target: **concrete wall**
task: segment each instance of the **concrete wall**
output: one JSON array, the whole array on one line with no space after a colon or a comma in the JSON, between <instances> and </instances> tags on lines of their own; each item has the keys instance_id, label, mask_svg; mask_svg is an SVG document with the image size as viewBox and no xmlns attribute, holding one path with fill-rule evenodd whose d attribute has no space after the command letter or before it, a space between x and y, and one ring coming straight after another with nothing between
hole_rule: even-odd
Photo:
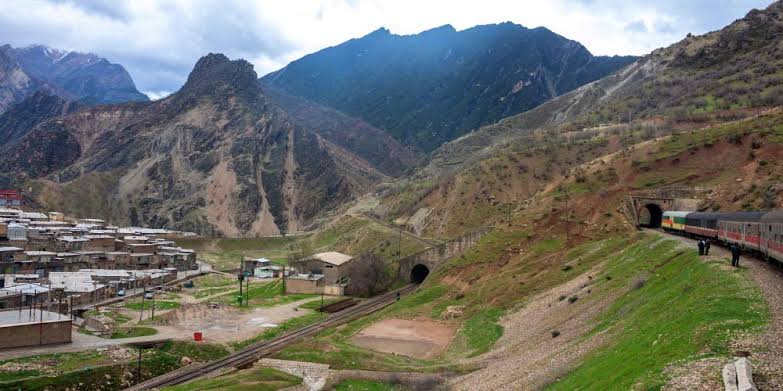
<instances>
[{"instance_id":1,"label":"concrete wall","mask_svg":"<svg viewBox=\"0 0 783 391\"><path fill-rule=\"evenodd\" d=\"M318 294L322 293L323 289L323 285L319 285L317 281L313 280L293 279L286 279L286 293L299 293L314 294Z\"/></svg>"},{"instance_id":2,"label":"concrete wall","mask_svg":"<svg viewBox=\"0 0 783 391\"><path fill-rule=\"evenodd\" d=\"M414 266L418 264L424 264L432 272L440 263L455 256L459 255L472 246L487 232L487 229L480 229L449 241L429 248L422 251L406 257L400 260L399 271L399 278L406 281L410 280L410 273Z\"/></svg>"},{"instance_id":3,"label":"concrete wall","mask_svg":"<svg viewBox=\"0 0 783 391\"><path fill-rule=\"evenodd\" d=\"M0 326L0 348L10 348L53 344L70 343L71 339L72 328L70 319L65 319L61 321L54 321L39 323L28 323L16 325Z\"/></svg>"}]
</instances>

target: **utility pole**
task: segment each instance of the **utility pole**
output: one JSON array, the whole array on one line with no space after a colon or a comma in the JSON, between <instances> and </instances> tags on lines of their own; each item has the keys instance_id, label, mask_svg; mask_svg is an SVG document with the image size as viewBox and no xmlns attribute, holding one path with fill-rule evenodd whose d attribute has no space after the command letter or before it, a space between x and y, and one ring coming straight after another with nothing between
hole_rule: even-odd
<instances>
[{"instance_id":1,"label":"utility pole","mask_svg":"<svg viewBox=\"0 0 783 391\"><path fill-rule=\"evenodd\" d=\"M141 383L141 373L142 353L142 346L139 346L138 364L137 371L137 384Z\"/></svg>"},{"instance_id":2,"label":"utility pole","mask_svg":"<svg viewBox=\"0 0 783 391\"><path fill-rule=\"evenodd\" d=\"M565 202L566 224L566 246L569 242L570 238L570 213L568 204L569 198L568 192L567 188L564 189L565 198Z\"/></svg>"},{"instance_id":3,"label":"utility pole","mask_svg":"<svg viewBox=\"0 0 783 391\"><path fill-rule=\"evenodd\" d=\"M240 266L238 278L239 284L239 304L240 308L242 306L243 298L243 280L244 276L243 272L244 264L244 260L240 261Z\"/></svg>"},{"instance_id":4,"label":"utility pole","mask_svg":"<svg viewBox=\"0 0 783 391\"><path fill-rule=\"evenodd\" d=\"M147 288L146 281L143 287L142 297L140 309L140 315L139 320L141 323L143 316L144 298L145 298L146 292L146 286Z\"/></svg>"},{"instance_id":5,"label":"utility pole","mask_svg":"<svg viewBox=\"0 0 783 391\"><path fill-rule=\"evenodd\" d=\"M402 231L402 225L399 225L398 247L398 265L401 261L401 249Z\"/></svg>"},{"instance_id":6,"label":"utility pole","mask_svg":"<svg viewBox=\"0 0 783 391\"><path fill-rule=\"evenodd\" d=\"M285 296L286 294L286 265L283 265L282 268L282 296Z\"/></svg>"},{"instance_id":7,"label":"utility pole","mask_svg":"<svg viewBox=\"0 0 783 391\"><path fill-rule=\"evenodd\" d=\"M150 320L154 320L155 302L155 296L156 292L153 289L152 296L151 311L151 315Z\"/></svg>"}]
</instances>

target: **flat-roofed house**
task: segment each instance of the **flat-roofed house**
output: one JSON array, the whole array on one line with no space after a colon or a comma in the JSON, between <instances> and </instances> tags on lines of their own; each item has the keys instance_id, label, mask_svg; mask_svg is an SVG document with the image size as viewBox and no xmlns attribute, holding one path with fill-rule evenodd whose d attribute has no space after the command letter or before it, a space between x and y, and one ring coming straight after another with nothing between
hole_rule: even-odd
<instances>
[{"instance_id":1,"label":"flat-roofed house","mask_svg":"<svg viewBox=\"0 0 783 391\"><path fill-rule=\"evenodd\" d=\"M115 239L113 236L105 234L89 234L84 237L89 240L85 247L86 250L107 251L115 251Z\"/></svg>"},{"instance_id":2,"label":"flat-roofed house","mask_svg":"<svg viewBox=\"0 0 783 391\"><path fill-rule=\"evenodd\" d=\"M144 243L131 243L126 245L127 249L132 253L149 253L154 254L158 252L158 247L156 244Z\"/></svg>"},{"instance_id":3,"label":"flat-roofed house","mask_svg":"<svg viewBox=\"0 0 783 391\"><path fill-rule=\"evenodd\" d=\"M57 250L65 252L70 252L84 250L86 246L90 241L88 238L80 236L62 236L57 238Z\"/></svg>"},{"instance_id":4,"label":"flat-roofed house","mask_svg":"<svg viewBox=\"0 0 783 391\"><path fill-rule=\"evenodd\" d=\"M127 269L132 268L130 256L130 252L120 251L110 251L105 254L108 261L109 261L110 267L106 267L109 269Z\"/></svg>"},{"instance_id":5,"label":"flat-roofed house","mask_svg":"<svg viewBox=\"0 0 783 391\"><path fill-rule=\"evenodd\" d=\"M150 253L130 253L130 263L132 268L137 270L146 269L157 269L158 263L156 262L155 255Z\"/></svg>"}]
</instances>

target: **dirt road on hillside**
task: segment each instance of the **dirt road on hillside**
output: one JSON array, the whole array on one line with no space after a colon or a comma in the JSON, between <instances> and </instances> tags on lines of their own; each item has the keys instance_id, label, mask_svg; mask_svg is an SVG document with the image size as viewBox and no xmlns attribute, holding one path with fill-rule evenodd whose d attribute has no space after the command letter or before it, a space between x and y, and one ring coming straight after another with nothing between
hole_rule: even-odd
<instances>
[{"instance_id":1,"label":"dirt road on hillside","mask_svg":"<svg viewBox=\"0 0 783 391\"><path fill-rule=\"evenodd\" d=\"M731 345L736 353L751 352L750 358L754 372L754 379L759 390L783 390L783 271L775 265L748 255L742 255L740 261L740 267L749 270L751 276L761 290L768 305L770 313L770 322L766 331L760 335L752 335L732 341ZM725 363L717 361L709 365L694 363L693 367L683 371L683 378L676 378L664 389L711 389L706 387L719 377L720 371ZM718 245L712 245L708 259L723 260L729 265L730 254L728 250ZM669 238L674 238L691 248L696 249L696 240L674 235L669 235L657 230L648 230Z\"/></svg>"}]
</instances>

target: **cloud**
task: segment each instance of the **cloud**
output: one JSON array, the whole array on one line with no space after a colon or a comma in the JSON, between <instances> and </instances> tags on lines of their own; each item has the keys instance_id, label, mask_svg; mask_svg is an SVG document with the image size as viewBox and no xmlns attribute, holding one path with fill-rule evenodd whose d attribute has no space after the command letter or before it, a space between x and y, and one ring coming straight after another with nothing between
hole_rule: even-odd
<instances>
[{"instance_id":1,"label":"cloud","mask_svg":"<svg viewBox=\"0 0 783 391\"><path fill-rule=\"evenodd\" d=\"M20 46L38 43L65 49L96 53L126 67L140 90L159 96L161 91L175 91L181 86L197 59L208 52L221 52L232 58L244 58L253 63L259 76L274 70L303 55L363 35L383 26L398 34L411 34L448 23L461 30L481 24L511 21L529 27L544 26L562 35L580 42L595 54L642 54L677 41L689 33L698 34L717 29L744 15L751 7L764 8L771 0L722 0L718 8L713 0L552 0L544 2L537 0L492 0L470 1L434 0L313 0L306 1L182 0L155 1L151 0L5 0L0 15L0 42Z\"/></svg>"},{"instance_id":2,"label":"cloud","mask_svg":"<svg viewBox=\"0 0 783 391\"><path fill-rule=\"evenodd\" d=\"M625 31L637 33L646 33L649 31L645 25L643 20L636 20L626 25L624 28Z\"/></svg>"}]
</instances>

